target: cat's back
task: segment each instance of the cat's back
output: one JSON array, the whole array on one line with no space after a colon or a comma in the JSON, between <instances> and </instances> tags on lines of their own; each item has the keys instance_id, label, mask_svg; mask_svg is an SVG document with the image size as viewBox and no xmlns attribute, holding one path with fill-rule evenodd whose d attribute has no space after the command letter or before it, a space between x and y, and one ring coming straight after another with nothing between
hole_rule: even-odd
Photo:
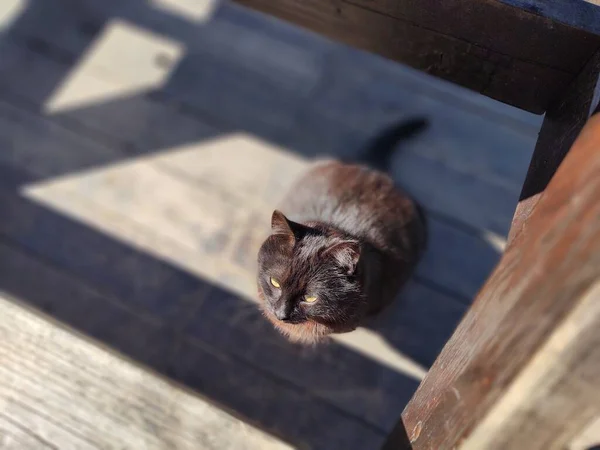
<instances>
[{"instance_id":1,"label":"cat's back","mask_svg":"<svg viewBox=\"0 0 600 450\"><path fill-rule=\"evenodd\" d=\"M380 248L401 249L405 250L424 238L423 224L414 202L408 195L399 189L388 175L363 166L332 161L316 163L294 184L281 205L282 209L294 220L302 222L317 221L327 223L360 238L367 239Z\"/></svg>"}]
</instances>

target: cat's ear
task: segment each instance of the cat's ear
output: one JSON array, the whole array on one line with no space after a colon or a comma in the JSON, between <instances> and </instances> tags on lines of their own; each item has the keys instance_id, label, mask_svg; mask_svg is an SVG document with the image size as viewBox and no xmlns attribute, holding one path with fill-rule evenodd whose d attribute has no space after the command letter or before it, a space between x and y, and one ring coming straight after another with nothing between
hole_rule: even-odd
<instances>
[{"instance_id":1,"label":"cat's ear","mask_svg":"<svg viewBox=\"0 0 600 450\"><path fill-rule=\"evenodd\" d=\"M292 240L302 237L304 233L306 227L298 223L292 221L287 218L284 214L277 210L275 210L272 215L271 223L272 233L274 235L281 235L286 237Z\"/></svg>"},{"instance_id":2,"label":"cat's ear","mask_svg":"<svg viewBox=\"0 0 600 450\"><path fill-rule=\"evenodd\" d=\"M360 244L355 241L343 241L343 242L335 244L325 250L325 255L332 257L346 272L347 275L352 275L355 273L360 256Z\"/></svg>"},{"instance_id":3,"label":"cat's ear","mask_svg":"<svg viewBox=\"0 0 600 450\"><path fill-rule=\"evenodd\" d=\"M282 235L290 237L293 237L293 231L290 225L290 222L284 214L277 210L275 210L272 215L271 221L272 235Z\"/></svg>"}]
</instances>

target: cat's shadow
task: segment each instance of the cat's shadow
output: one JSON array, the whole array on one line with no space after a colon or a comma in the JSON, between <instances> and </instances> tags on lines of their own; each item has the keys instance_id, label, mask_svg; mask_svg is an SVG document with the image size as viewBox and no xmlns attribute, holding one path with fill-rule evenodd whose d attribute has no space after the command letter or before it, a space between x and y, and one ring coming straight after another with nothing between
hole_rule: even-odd
<instances>
[{"instance_id":1,"label":"cat's shadow","mask_svg":"<svg viewBox=\"0 0 600 450\"><path fill-rule=\"evenodd\" d=\"M404 357L407 357L425 369L430 367L460 321L467 309L466 305L458 303L452 299L443 297L411 280L399 295L395 302L375 316L367 318L364 323L364 327L378 334L387 342L390 347Z\"/></svg>"}]
</instances>

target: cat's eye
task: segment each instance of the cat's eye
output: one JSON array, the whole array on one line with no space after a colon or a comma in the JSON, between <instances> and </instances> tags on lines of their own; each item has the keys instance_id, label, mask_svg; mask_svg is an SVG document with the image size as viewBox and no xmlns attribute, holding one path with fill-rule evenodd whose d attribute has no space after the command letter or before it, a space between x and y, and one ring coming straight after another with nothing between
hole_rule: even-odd
<instances>
[{"instance_id":1,"label":"cat's eye","mask_svg":"<svg viewBox=\"0 0 600 450\"><path fill-rule=\"evenodd\" d=\"M317 301L317 297L315 296L305 295L304 297L304 301L307 303L315 303Z\"/></svg>"},{"instance_id":2,"label":"cat's eye","mask_svg":"<svg viewBox=\"0 0 600 450\"><path fill-rule=\"evenodd\" d=\"M280 284L275 278L271 277L270 276L270 281L271 285L278 289L280 289Z\"/></svg>"}]
</instances>

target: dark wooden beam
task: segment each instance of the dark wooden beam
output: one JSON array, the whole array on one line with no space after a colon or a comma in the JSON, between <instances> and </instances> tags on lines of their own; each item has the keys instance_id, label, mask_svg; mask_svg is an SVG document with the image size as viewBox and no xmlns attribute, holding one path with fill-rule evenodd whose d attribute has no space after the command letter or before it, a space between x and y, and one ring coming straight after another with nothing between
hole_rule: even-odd
<instances>
[{"instance_id":1,"label":"dark wooden beam","mask_svg":"<svg viewBox=\"0 0 600 450\"><path fill-rule=\"evenodd\" d=\"M522 189L509 235L509 244L519 232L520 232L541 196L590 116L597 111L600 100L600 51L593 55L582 71L565 92L551 105L546 114Z\"/></svg>"},{"instance_id":2,"label":"dark wooden beam","mask_svg":"<svg viewBox=\"0 0 600 450\"><path fill-rule=\"evenodd\" d=\"M560 449L600 411L600 400L597 386L600 381L600 353L599 349L600 303L600 114L591 118L554 176L528 221L528 232L518 234L404 411L397 429L404 428L414 450L465 448L548 450ZM406 443L392 441L403 433L395 432L385 448L405 448Z\"/></svg>"},{"instance_id":3,"label":"dark wooden beam","mask_svg":"<svg viewBox=\"0 0 600 450\"><path fill-rule=\"evenodd\" d=\"M431 74L459 84L501 101L535 113L543 113L580 71L591 56L600 46L600 8L584 2L570 3L569 7L544 8L540 2L520 0L448 0L441 2L433 0L413 1L383 0L236 0L240 3L315 31L335 40L399 61Z\"/></svg>"}]
</instances>

